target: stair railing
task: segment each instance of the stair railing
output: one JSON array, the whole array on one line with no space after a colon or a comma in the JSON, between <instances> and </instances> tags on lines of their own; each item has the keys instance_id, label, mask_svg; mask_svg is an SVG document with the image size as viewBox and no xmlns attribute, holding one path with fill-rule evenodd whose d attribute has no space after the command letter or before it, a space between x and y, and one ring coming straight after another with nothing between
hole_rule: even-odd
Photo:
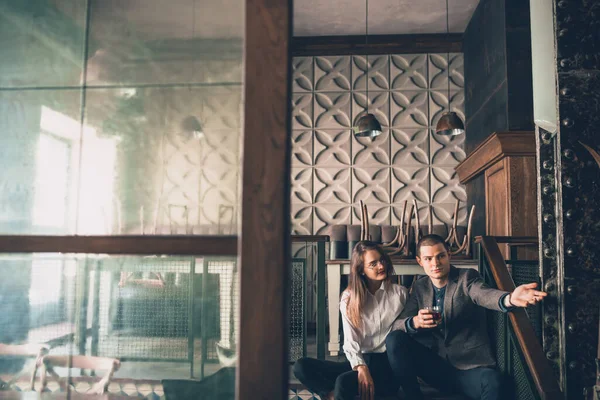
<instances>
[{"instance_id":1,"label":"stair railing","mask_svg":"<svg viewBox=\"0 0 600 400\"><path fill-rule=\"evenodd\" d=\"M520 308L506 314L496 313L488 315L488 326L496 328L495 337L498 366L501 371L510 376L514 385L514 398L518 400L533 399L548 400L565 399L560 389L557 378L550 363L545 356L540 340L537 336L532 322L525 309ZM519 244L537 244L537 237L501 237L481 236L474 239L479 245L480 272L487 284L498 289L512 292L516 287L498 243ZM538 263L529 261L530 264L538 265Z\"/></svg>"}]
</instances>

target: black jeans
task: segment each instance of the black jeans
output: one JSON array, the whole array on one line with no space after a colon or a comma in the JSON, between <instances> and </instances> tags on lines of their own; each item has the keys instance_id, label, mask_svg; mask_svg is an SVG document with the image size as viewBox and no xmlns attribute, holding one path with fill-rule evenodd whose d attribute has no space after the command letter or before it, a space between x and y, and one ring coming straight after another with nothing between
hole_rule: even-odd
<instances>
[{"instance_id":1,"label":"black jeans","mask_svg":"<svg viewBox=\"0 0 600 400\"><path fill-rule=\"evenodd\" d=\"M503 399L501 392L501 375L496 369L483 367L466 370L460 370L454 367L446 360L430 349L418 342L402 331L395 331L390 333L386 339L386 347L390 363L395 375L409 400L420 400L424 398L417 380L417 375L430 385L445 393L461 393L471 399L492 400Z\"/></svg>"},{"instance_id":2,"label":"black jeans","mask_svg":"<svg viewBox=\"0 0 600 400\"><path fill-rule=\"evenodd\" d=\"M358 393L358 372L352 370L349 362L336 362L306 358L297 360L294 366L294 376L310 390L323 398L333 390L335 400L353 400ZM375 396L387 396L396 394L399 386L394 378L393 372L389 364L387 353L368 353L363 355L374 382Z\"/></svg>"}]
</instances>

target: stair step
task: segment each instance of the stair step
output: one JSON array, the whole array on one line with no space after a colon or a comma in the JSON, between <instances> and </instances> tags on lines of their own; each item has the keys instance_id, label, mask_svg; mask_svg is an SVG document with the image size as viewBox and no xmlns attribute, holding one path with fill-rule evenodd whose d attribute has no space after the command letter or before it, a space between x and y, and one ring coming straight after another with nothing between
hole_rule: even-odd
<instances>
[{"instance_id":1,"label":"stair step","mask_svg":"<svg viewBox=\"0 0 600 400\"><path fill-rule=\"evenodd\" d=\"M300 383L290 383L289 388L289 400L318 400L319 398ZM422 390L426 400L469 400L465 397L460 395L445 395L433 388L424 384L422 386ZM404 395L401 390L398 396L382 398L377 398L377 400L406 400Z\"/></svg>"}]
</instances>

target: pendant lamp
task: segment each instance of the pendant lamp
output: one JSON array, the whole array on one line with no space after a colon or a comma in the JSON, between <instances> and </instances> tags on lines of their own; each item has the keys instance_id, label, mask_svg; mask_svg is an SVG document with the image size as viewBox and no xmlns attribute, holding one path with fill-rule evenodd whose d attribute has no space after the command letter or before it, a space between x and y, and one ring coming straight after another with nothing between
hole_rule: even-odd
<instances>
[{"instance_id":1,"label":"pendant lamp","mask_svg":"<svg viewBox=\"0 0 600 400\"><path fill-rule=\"evenodd\" d=\"M443 136L456 136L465 133L464 123L456 113L451 111L447 111L442 114L436 125L436 133ZM449 53L447 53L448 61L447 71L448 75L448 110L450 110L450 58ZM447 33L449 37L449 21L448 0L446 0L446 21Z\"/></svg>"},{"instance_id":2,"label":"pendant lamp","mask_svg":"<svg viewBox=\"0 0 600 400\"><path fill-rule=\"evenodd\" d=\"M369 99L368 92L369 78L368 71L369 73L368 43L368 0L366 0L366 16L365 20L366 24L365 37L366 63L366 69L365 73L366 79L366 109L365 107L366 114L360 117L357 121L353 129L356 137L367 137L374 138L382 133L382 129L380 124L376 117L368 111Z\"/></svg>"}]
</instances>

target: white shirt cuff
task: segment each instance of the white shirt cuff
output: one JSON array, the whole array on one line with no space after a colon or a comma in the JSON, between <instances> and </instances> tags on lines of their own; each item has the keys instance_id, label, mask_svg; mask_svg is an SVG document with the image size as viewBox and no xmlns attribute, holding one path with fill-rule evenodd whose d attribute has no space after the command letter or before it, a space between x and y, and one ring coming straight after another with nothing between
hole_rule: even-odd
<instances>
[{"instance_id":1,"label":"white shirt cuff","mask_svg":"<svg viewBox=\"0 0 600 400\"><path fill-rule=\"evenodd\" d=\"M353 370L359 365L366 365L366 363L365 361L360 354L356 354L352 355L347 354L347 357L350 363Z\"/></svg>"}]
</instances>

